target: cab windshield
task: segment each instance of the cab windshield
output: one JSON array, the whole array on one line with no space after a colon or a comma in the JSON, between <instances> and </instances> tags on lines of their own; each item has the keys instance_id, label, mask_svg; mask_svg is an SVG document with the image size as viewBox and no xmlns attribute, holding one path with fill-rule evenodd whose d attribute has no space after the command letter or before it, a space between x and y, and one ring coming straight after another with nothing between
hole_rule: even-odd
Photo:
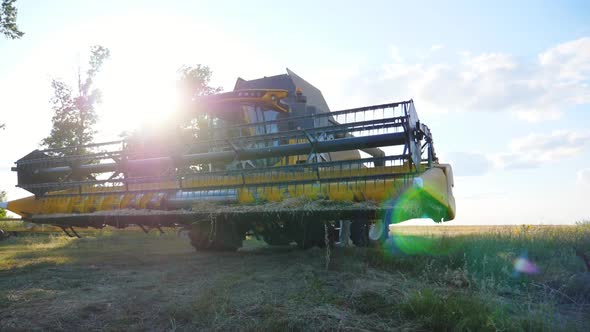
<instances>
[{"instance_id":1,"label":"cab windshield","mask_svg":"<svg viewBox=\"0 0 590 332\"><path fill-rule=\"evenodd\" d=\"M209 126L212 130L209 131L212 139L224 141L228 139L245 148L260 148L274 146L278 146L280 141L278 137L274 137L262 140L252 140L240 141L239 137L257 136L271 134L280 132L276 121L284 113L264 106L248 104L235 104L216 109L214 113L210 113ZM253 167L262 167L276 164L281 161L280 157L249 161L233 162L226 166L230 169L236 168Z\"/></svg>"},{"instance_id":2,"label":"cab windshield","mask_svg":"<svg viewBox=\"0 0 590 332\"><path fill-rule=\"evenodd\" d=\"M244 104L233 104L215 110L214 112L210 112L210 128L214 129L212 133L214 139L232 138L248 136L269 134L278 132L278 127L276 121L280 112L264 106Z\"/></svg>"}]
</instances>

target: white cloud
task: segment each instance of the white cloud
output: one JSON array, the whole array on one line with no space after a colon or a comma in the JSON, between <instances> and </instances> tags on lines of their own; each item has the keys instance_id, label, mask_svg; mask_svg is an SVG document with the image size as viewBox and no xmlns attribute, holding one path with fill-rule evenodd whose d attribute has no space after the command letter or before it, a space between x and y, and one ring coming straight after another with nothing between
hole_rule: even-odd
<instances>
[{"instance_id":1,"label":"white cloud","mask_svg":"<svg viewBox=\"0 0 590 332\"><path fill-rule=\"evenodd\" d=\"M463 73L473 73L478 76L496 72L504 70L509 71L516 69L518 65L515 59L511 56L505 54L497 53L493 53L489 54L484 54L473 57L468 57L464 63L467 70Z\"/></svg>"},{"instance_id":2,"label":"white cloud","mask_svg":"<svg viewBox=\"0 0 590 332\"><path fill-rule=\"evenodd\" d=\"M584 168L586 169L582 169L577 172L577 180L578 184L585 186L589 186L590 188L590 168Z\"/></svg>"},{"instance_id":3,"label":"white cloud","mask_svg":"<svg viewBox=\"0 0 590 332\"><path fill-rule=\"evenodd\" d=\"M532 134L512 140L509 146L510 152L501 154L495 156L497 167L508 169L534 168L542 164L556 162L566 158L578 156L590 143L590 133L583 133L562 130L555 131L550 134Z\"/></svg>"},{"instance_id":4,"label":"white cloud","mask_svg":"<svg viewBox=\"0 0 590 332\"><path fill-rule=\"evenodd\" d=\"M397 63L403 63L404 61L404 60L400 53L398 48L393 46L391 47L390 48L390 52L392 60Z\"/></svg>"},{"instance_id":5,"label":"white cloud","mask_svg":"<svg viewBox=\"0 0 590 332\"><path fill-rule=\"evenodd\" d=\"M346 82L342 91L343 99L362 100L366 103L388 101L395 99L405 100L411 98L420 103L422 111L476 111L509 112L520 119L532 122L559 118L568 106L590 104L590 38L584 38L557 45L541 52L531 59L517 57L511 54L497 53L472 54L468 52L461 53L456 63L438 63L430 64L423 61L410 62L403 58L398 49L392 46L391 51L392 61L377 68L365 68Z\"/></svg>"},{"instance_id":6,"label":"white cloud","mask_svg":"<svg viewBox=\"0 0 590 332\"><path fill-rule=\"evenodd\" d=\"M550 159L573 153L579 151L580 148L590 140L590 134L586 133L580 133L571 131L559 130L560 131L555 131L548 135L530 134L527 136L513 140L510 144L511 148L516 151L526 151L538 153L543 155L542 159Z\"/></svg>"},{"instance_id":7,"label":"white cloud","mask_svg":"<svg viewBox=\"0 0 590 332\"><path fill-rule=\"evenodd\" d=\"M587 81L590 74L590 38L587 37L561 44L538 55L540 64L546 68L551 70L558 75L560 79L574 82Z\"/></svg>"},{"instance_id":8,"label":"white cloud","mask_svg":"<svg viewBox=\"0 0 590 332\"><path fill-rule=\"evenodd\" d=\"M437 51L443 48L444 46L440 44L435 44L431 46L430 51L432 52Z\"/></svg>"},{"instance_id":9,"label":"white cloud","mask_svg":"<svg viewBox=\"0 0 590 332\"><path fill-rule=\"evenodd\" d=\"M532 133L526 136L516 138L511 141L507 148L507 152L492 154L486 154L478 152L452 152L442 158L452 163L456 176L476 176L483 175L493 170L507 170L535 168L545 164L558 162L562 160L579 156L590 146L590 132L581 133L573 131L560 130L547 134ZM578 181L590 183L590 169L578 171Z\"/></svg>"}]
</instances>

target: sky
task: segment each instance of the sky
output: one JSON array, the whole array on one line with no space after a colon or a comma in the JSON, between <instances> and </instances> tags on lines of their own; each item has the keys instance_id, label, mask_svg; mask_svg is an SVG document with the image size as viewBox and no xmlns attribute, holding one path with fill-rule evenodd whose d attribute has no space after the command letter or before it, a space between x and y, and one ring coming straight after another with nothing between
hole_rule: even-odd
<instances>
[{"instance_id":1,"label":"sky","mask_svg":"<svg viewBox=\"0 0 590 332\"><path fill-rule=\"evenodd\" d=\"M96 81L103 94L103 102L97 109L99 116L97 141L116 139L119 133L142 126L155 126L174 109L176 70L183 65L207 64L213 71L213 85L231 91L237 77L249 79L280 74L288 67L321 90L332 110L403 100L413 99L420 119L431 128L440 161L452 163L455 175L456 219L449 224L539 224L571 223L590 219L590 27L590 1L322 1L178 1L51 1L17 0L18 26L26 34L19 40L0 39L0 120L8 126L0 132L0 188L7 191L9 199L26 196L28 192L15 188L17 174L9 171L14 162L37 147L51 129L50 84L52 77L74 82L79 64L84 69L90 46L99 44L110 48L111 56Z\"/></svg>"}]
</instances>

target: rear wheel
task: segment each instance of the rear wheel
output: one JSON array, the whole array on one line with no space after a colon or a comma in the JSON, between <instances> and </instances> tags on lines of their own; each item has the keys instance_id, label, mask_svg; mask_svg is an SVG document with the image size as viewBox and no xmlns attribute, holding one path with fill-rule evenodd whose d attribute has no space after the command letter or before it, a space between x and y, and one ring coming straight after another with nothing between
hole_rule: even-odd
<instances>
[{"instance_id":1,"label":"rear wheel","mask_svg":"<svg viewBox=\"0 0 590 332\"><path fill-rule=\"evenodd\" d=\"M271 225L267 225L261 233L263 239L268 245L279 246L289 245L293 240L293 233L286 223L284 224L275 223Z\"/></svg>"},{"instance_id":2,"label":"rear wheel","mask_svg":"<svg viewBox=\"0 0 590 332\"><path fill-rule=\"evenodd\" d=\"M212 221L204 220L194 223L189 235L191 240L191 244L197 251L205 250L234 251L241 247L245 233L233 222L226 220L216 220Z\"/></svg>"},{"instance_id":3,"label":"rear wheel","mask_svg":"<svg viewBox=\"0 0 590 332\"><path fill-rule=\"evenodd\" d=\"M191 228L188 234L189 236L191 245L198 251L205 250L209 249L210 235L210 222L205 220L204 221L200 221L193 223Z\"/></svg>"},{"instance_id":4,"label":"rear wheel","mask_svg":"<svg viewBox=\"0 0 590 332\"><path fill-rule=\"evenodd\" d=\"M382 220L377 220L372 224L370 225L368 233L369 240L378 243L382 243L386 241L389 237L389 224L387 223Z\"/></svg>"},{"instance_id":5,"label":"rear wheel","mask_svg":"<svg viewBox=\"0 0 590 332\"><path fill-rule=\"evenodd\" d=\"M314 246L317 246L321 248L324 248L326 244L324 222L320 221L311 221L307 222L303 222L299 223L297 231L297 235L295 240L299 248L304 249L308 249ZM327 222L328 238L329 246L333 246L334 242L338 237L338 232L337 232L331 222Z\"/></svg>"},{"instance_id":6,"label":"rear wheel","mask_svg":"<svg viewBox=\"0 0 590 332\"><path fill-rule=\"evenodd\" d=\"M358 218L351 223L350 228L350 236L351 240L355 246L360 247L364 247L368 246L369 242L369 227L367 219Z\"/></svg>"}]
</instances>

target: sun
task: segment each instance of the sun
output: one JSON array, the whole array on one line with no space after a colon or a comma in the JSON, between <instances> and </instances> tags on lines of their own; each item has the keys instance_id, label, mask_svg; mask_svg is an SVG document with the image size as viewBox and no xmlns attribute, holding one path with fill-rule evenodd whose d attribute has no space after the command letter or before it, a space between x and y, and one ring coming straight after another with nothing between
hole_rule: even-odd
<instances>
[{"instance_id":1,"label":"sun","mask_svg":"<svg viewBox=\"0 0 590 332\"><path fill-rule=\"evenodd\" d=\"M229 82L234 83L237 76L255 75L261 68L268 67L269 63L256 54L251 45L225 34L208 23L195 22L183 16L167 17L149 16L128 16L117 18L109 18L109 25L101 24L96 28L97 40L111 50L111 57L105 65L96 82L96 86L102 91L103 101L98 110L99 119L96 128L99 133L96 138L108 140L115 138L125 131L131 131L146 125L150 127L156 126L171 116L178 109L179 101L177 89L178 69L183 65L203 64L211 67L214 72L213 86L220 86ZM193 36L198 36L198 43L190 41ZM170 38L181 33L182 37ZM161 23L154 25L155 20ZM203 35L203 31L209 32Z\"/></svg>"},{"instance_id":2,"label":"sun","mask_svg":"<svg viewBox=\"0 0 590 332\"><path fill-rule=\"evenodd\" d=\"M118 60L102 78L100 85L103 95L103 101L101 107L99 129L104 132L131 131L145 125L155 126L171 115L178 108L178 98L175 73L173 69L169 72L170 68L156 68L152 67L147 72L141 61L130 63Z\"/></svg>"}]
</instances>

